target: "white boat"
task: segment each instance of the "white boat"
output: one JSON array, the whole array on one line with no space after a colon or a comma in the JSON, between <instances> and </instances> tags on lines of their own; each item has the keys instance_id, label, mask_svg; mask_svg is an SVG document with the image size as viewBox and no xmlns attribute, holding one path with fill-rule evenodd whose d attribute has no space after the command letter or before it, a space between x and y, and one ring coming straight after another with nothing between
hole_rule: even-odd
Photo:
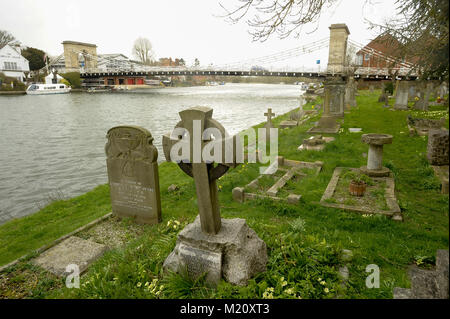
<instances>
[{"instance_id":1,"label":"white boat","mask_svg":"<svg viewBox=\"0 0 450 319\"><path fill-rule=\"evenodd\" d=\"M60 94L69 93L71 89L71 88L64 84L60 83L56 84L32 84L27 88L26 93L29 94L35 95L44 94Z\"/></svg>"}]
</instances>

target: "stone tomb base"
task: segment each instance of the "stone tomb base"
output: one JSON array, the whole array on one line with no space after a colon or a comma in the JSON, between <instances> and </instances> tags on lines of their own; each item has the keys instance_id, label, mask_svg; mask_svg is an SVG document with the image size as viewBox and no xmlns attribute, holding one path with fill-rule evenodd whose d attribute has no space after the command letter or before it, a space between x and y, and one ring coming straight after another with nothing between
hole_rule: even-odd
<instances>
[{"instance_id":1,"label":"stone tomb base","mask_svg":"<svg viewBox=\"0 0 450 319\"><path fill-rule=\"evenodd\" d=\"M434 171L436 176L437 176L441 183L441 193L444 194L449 194L449 165L437 166L432 165L432 167Z\"/></svg>"},{"instance_id":2,"label":"stone tomb base","mask_svg":"<svg viewBox=\"0 0 450 319\"><path fill-rule=\"evenodd\" d=\"M267 255L267 248L265 242L259 238L255 231L248 227L245 220L237 218L233 219L222 219L222 226L218 234L214 235L208 235L202 232L199 215L194 222L188 225L179 233L176 245L174 249L164 262L163 269L175 272L186 272L190 278L197 278L206 272L206 281L212 285L218 284L221 278L233 284L243 286L247 284L249 279L259 273L266 271Z\"/></svg>"},{"instance_id":3,"label":"stone tomb base","mask_svg":"<svg viewBox=\"0 0 450 319\"><path fill-rule=\"evenodd\" d=\"M384 203L381 204L377 198L371 198L369 194L371 191L368 186L365 195L361 197L358 197L350 195L348 189L348 185L344 185L345 188L342 193L342 188L338 187L341 176L346 169L357 171L359 170L356 168L351 168L337 167L333 173L332 177L320 201L321 206L330 207L351 211L363 214L381 214L392 218L393 220L402 221L403 219L399 205L395 196L395 184L394 179L390 175L386 177L372 177L372 180L378 189L384 187Z\"/></svg>"},{"instance_id":4,"label":"stone tomb base","mask_svg":"<svg viewBox=\"0 0 450 319\"><path fill-rule=\"evenodd\" d=\"M311 140L317 138L323 141L323 143L319 144L312 143L312 145L307 143L304 143L299 146L298 149L300 151L304 150L321 151L325 148L325 144L326 144L335 140L335 138L333 137L324 137L318 136L320 137L314 136L312 136L308 139Z\"/></svg>"},{"instance_id":5,"label":"stone tomb base","mask_svg":"<svg viewBox=\"0 0 450 319\"><path fill-rule=\"evenodd\" d=\"M84 272L92 262L101 256L107 250L106 246L92 241L83 239L75 236L71 236L55 246L45 251L31 262L32 263L43 268L56 275L63 277L67 275L66 268L69 264L76 264L79 268L80 274Z\"/></svg>"},{"instance_id":6,"label":"stone tomb base","mask_svg":"<svg viewBox=\"0 0 450 319\"><path fill-rule=\"evenodd\" d=\"M297 127L298 125L298 121L292 120L284 120L286 121L282 121L279 126L279 129L290 128Z\"/></svg>"}]
</instances>

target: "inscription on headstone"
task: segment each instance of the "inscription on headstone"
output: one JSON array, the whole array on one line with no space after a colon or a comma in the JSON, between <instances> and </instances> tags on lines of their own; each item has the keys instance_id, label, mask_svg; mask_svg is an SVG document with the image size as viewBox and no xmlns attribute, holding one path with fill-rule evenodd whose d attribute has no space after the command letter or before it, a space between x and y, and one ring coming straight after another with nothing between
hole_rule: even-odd
<instances>
[{"instance_id":1,"label":"inscription on headstone","mask_svg":"<svg viewBox=\"0 0 450 319\"><path fill-rule=\"evenodd\" d=\"M158 154L156 147L152 145L153 138L148 130L135 126L118 126L109 130L107 134L108 141L105 147L107 158L107 166L112 208L112 213L120 217L131 217L135 218L136 222L154 224L161 221L161 209L159 181L157 158Z\"/></svg>"},{"instance_id":2,"label":"inscription on headstone","mask_svg":"<svg viewBox=\"0 0 450 319\"><path fill-rule=\"evenodd\" d=\"M207 272L206 279L208 282L215 283L219 282L221 278L222 260L222 254L217 252L207 251L200 249L188 246L181 243L178 249L178 253L184 264L190 278L197 278L203 274Z\"/></svg>"}]
</instances>

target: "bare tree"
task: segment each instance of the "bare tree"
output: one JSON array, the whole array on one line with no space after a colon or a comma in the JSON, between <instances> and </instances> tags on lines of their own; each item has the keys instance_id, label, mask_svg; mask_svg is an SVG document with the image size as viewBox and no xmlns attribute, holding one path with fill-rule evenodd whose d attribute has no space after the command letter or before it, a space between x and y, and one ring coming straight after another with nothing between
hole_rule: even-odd
<instances>
[{"instance_id":1,"label":"bare tree","mask_svg":"<svg viewBox=\"0 0 450 319\"><path fill-rule=\"evenodd\" d=\"M241 3L235 8L230 10L220 3L220 5L226 12L225 16L229 22L234 23L239 21L247 15L253 15L253 17L247 20L247 24L251 27L250 33L255 41L266 41L272 34L277 33L280 38L286 38L294 32L296 37L300 35L301 27L309 23L316 23L316 26L312 32L317 29L320 16L323 9L333 6L338 0L237 0Z\"/></svg>"},{"instance_id":2,"label":"bare tree","mask_svg":"<svg viewBox=\"0 0 450 319\"><path fill-rule=\"evenodd\" d=\"M154 59L154 55L151 42L146 38L145 38L139 37L141 38L136 39L133 46L133 55L140 61L144 64L150 65Z\"/></svg>"},{"instance_id":3,"label":"bare tree","mask_svg":"<svg viewBox=\"0 0 450 319\"><path fill-rule=\"evenodd\" d=\"M0 47L1 47L7 44L17 43L17 42L14 36L9 32L4 30L0 30Z\"/></svg>"},{"instance_id":4,"label":"bare tree","mask_svg":"<svg viewBox=\"0 0 450 319\"><path fill-rule=\"evenodd\" d=\"M449 73L449 4L448 0L396 0L396 9L398 13L397 18L389 20L382 24L374 23L367 19L372 29L378 29L382 32L391 34L394 38L402 44L399 48L399 55L418 66L422 75L426 77L442 77L448 79Z\"/></svg>"}]
</instances>

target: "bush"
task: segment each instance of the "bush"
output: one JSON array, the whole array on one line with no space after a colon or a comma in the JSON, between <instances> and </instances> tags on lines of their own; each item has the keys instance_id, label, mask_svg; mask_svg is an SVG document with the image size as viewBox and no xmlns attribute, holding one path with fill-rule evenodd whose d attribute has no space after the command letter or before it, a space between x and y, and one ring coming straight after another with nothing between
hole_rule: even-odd
<instances>
[{"instance_id":1,"label":"bush","mask_svg":"<svg viewBox=\"0 0 450 319\"><path fill-rule=\"evenodd\" d=\"M60 75L67 80L72 88L81 88L81 82L80 73L78 72L68 72Z\"/></svg>"},{"instance_id":2,"label":"bush","mask_svg":"<svg viewBox=\"0 0 450 319\"><path fill-rule=\"evenodd\" d=\"M0 73L0 82L2 83L0 87L0 91L24 91L26 88L25 84L21 82L14 78L6 76L2 73ZM13 87L11 87L11 82L13 83Z\"/></svg>"},{"instance_id":3,"label":"bush","mask_svg":"<svg viewBox=\"0 0 450 319\"><path fill-rule=\"evenodd\" d=\"M384 84L384 91L389 93L391 95L393 94L394 88L393 84L392 82L388 82Z\"/></svg>"}]
</instances>

